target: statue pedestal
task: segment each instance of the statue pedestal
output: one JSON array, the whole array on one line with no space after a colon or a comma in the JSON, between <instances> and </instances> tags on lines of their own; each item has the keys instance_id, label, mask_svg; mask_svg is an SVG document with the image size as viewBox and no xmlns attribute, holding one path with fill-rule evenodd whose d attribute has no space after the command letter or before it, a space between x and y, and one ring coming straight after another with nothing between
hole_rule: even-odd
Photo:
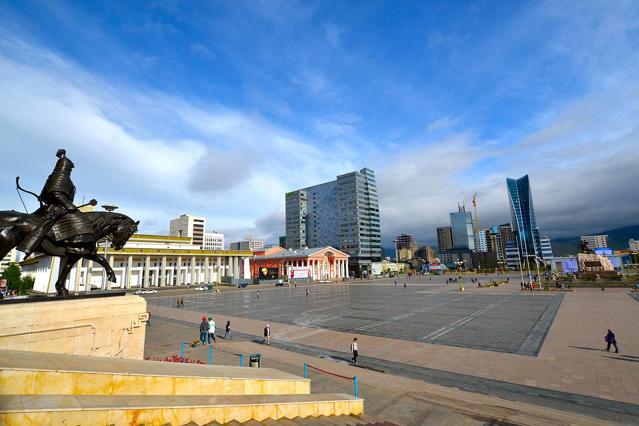
<instances>
[{"instance_id":1,"label":"statue pedestal","mask_svg":"<svg viewBox=\"0 0 639 426\"><path fill-rule=\"evenodd\" d=\"M143 359L146 324L148 317L145 300L139 296L127 295L111 297L70 296L62 298L53 298L49 297L17 300L13 303L0 303L0 318L2 318L2 327L0 331L0 349L7 349L40 352L47 352L138 359Z\"/></svg>"}]
</instances>

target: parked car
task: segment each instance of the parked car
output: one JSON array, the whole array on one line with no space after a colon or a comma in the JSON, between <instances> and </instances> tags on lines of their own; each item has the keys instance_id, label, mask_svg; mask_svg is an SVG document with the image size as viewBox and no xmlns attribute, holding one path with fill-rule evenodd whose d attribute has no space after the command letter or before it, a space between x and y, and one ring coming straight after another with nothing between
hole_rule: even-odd
<instances>
[{"instance_id":1,"label":"parked car","mask_svg":"<svg viewBox=\"0 0 639 426\"><path fill-rule=\"evenodd\" d=\"M208 288L204 286L199 286L201 287L197 287L193 290L198 291L204 291L208 290Z\"/></svg>"},{"instance_id":2,"label":"parked car","mask_svg":"<svg viewBox=\"0 0 639 426\"><path fill-rule=\"evenodd\" d=\"M137 295L154 294L157 293L157 290L149 289L140 289L135 292L136 296Z\"/></svg>"}]
</instances>

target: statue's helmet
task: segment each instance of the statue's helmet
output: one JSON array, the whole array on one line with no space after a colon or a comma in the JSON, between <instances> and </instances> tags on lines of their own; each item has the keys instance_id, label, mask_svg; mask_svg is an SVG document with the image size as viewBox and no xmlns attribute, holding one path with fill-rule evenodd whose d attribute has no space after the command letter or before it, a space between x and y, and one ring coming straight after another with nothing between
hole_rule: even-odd
<instances>
[{"instance_id":1,"label":"statue's helmet","mask_svg":"<svg viewBox=\"0 0 639 426\"><path fill-rule=\"evenodd\" d=\"M65 156L66 156L66 150L64 149L58 149L56 153L56 157L61 158Z\"/></svg>"},{"instance_id":2,"label":"statue's helmet","mask_svg":"<svg viewBox=\"0 0 639 426\"><path fill-rule=\"evenodd\" d=\"M65 174L70 174L72 169L74 168L74 164L71 160L66 157L65 152L64 150L58 150L58 154L62 151L61 155L56 155L60 158L59 159L56 164L55 169L55 171L64 173Z\"/></svg>"}]
</instances>

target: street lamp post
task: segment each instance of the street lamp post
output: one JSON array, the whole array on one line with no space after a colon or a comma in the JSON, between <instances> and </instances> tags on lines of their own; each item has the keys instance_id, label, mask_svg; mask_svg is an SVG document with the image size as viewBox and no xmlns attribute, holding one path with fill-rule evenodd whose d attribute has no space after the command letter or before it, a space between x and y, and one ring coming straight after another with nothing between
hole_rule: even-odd
<instances>
[{"instance_id":1,"label":"street lamp post","mask_svg":"<svg viewBox=\"0 0 639 426\"><path fill-rule=\"evenodd\" d=\"M101 288L103 290L110 290L110 284L107 277L106 270L105 268L103 271L103 278ZM112 212L119 208L117 205L111 204L106 204L101 207L108 212ZM104 256L108 264L108 249L109 241L108 237L105 237L105 243ZM90 284L89 289L90 291Z\"/></svg>"},{"instance_id":2,"label":"street lamp post","mask_svg":"<svg viewBox=\"0 0 639 426\"><path fill-rule=\"evenodd\" d=\"M464 290L463 283L463 279L461 274L461 270L463 266L464 262L463 259L458 258L458 260L454 262L457 266L458 272L459 272L460 288L460 292L463 292Z\"/></svg>"}]
</instances>

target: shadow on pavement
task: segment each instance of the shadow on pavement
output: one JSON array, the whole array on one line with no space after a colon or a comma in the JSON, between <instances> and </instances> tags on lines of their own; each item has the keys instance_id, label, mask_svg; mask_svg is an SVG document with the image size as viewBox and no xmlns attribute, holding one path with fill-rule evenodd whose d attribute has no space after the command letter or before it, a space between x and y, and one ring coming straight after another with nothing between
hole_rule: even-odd
<instances>
[{"instance_id":1,"label":"shadow on pavement","mask_svg":"<svg viewBox=\"0 0 639 426\"><path fill-rule=\"evenodd\" d=\"M583 347L579 346L569 346L572 348L580 349L584 350L599 351L604 351L604 349L600 348Z\"/></svg>"},{"instance_id":2,"label":"shadow on pavement","mask_svg":"<svg viewBox=\"0 0 639 426\"><path fill-rule=\"evenodd\" d=\"M607 356L606 356L607 358L624 361L633 362L639 362L639 360L637 359L628 359L623 357Z\"/></svg>"}]
</instances>

